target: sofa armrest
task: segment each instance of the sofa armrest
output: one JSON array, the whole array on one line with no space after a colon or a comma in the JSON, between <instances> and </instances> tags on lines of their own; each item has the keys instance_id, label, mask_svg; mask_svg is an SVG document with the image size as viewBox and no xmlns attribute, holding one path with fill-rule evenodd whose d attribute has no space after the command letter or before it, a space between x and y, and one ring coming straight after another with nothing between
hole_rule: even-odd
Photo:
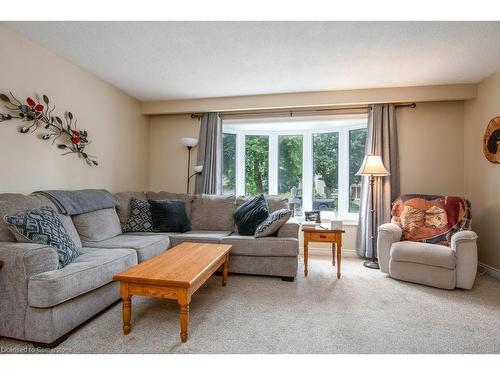
<instances>
[{"instance_id":1,"label":"sofa armrest","mask_svg":"<svg viewBox=\"0 0 500 375\"><path fill-rule=\"evenodd\" d=\"M32 243L0 242L0 259L4 264L0 272L0 319L0 336L6 336L20 339L24 339L24 318L28 303L27 298L28 281L31 276L45 272L58 269L58 253L50 246Z\"/></svg>"},{"instance_id":2,"label":"sofa armrest","mask_svg":"<svg viewBox=\"0 0 500 375\"><path fill-rule=\"evenodd\" d=\"M456 288L471 289L474 283L476 276L478 263L477 250L477 246L476 242L478 237L476 233L468 230L456 232L451 238L451 249L455 252L456 260Z\"/></svg>"},{"instance_id":3,"label":"sofa armrest","mask_svg":"<svg viewBox=\"0 0 500 375\"><path fill-rule=\"evenodd\" d=\"M401 240L402 233L402 229L397 225L393 223L386 223L378 226L377 247L377 255L380 268L381 272L389 273L389 269L390 251L392 244Z\"/></svg>"},{"instance_id":4,"label":"sofa armrest","mask_svg":"<svg viewBox=\"0 0 500 375\"><path fill-rule=\"evenodd\" d=\"M299 239L298 238L299 227L300 227L295 218L292 218L280 228L277 233L277 237L283 237Z\"/></svg>"}]
</instances>

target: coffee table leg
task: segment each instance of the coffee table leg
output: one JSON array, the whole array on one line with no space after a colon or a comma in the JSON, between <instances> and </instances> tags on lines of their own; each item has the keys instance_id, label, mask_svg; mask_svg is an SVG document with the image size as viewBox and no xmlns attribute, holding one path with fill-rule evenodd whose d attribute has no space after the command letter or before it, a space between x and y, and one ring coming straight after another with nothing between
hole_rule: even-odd
<instances>
[{"instance_id":1,"label":"coffee table leg","mask_svg":"<svg viewBox=\"0 0 500 375\"><path fill-rule=\"evenodd\" d=\"M187 342L188 337L189 315L189 302L188 293L186 289L178 290L178 301L180 309L180 334L181 342L183 343Z\"/></svg>"},{"instance_id":2,"label":"coffee table leg","mask_svg":"<svg viewBox=\"0 0 500 375\"><path fill-rule=\"evenodd\" d=\"M122 305L123 327L123 331L125 335L129 334L131 330L131 297L128 293L128 283L121 283L120 288L120 292L122 300Z\"/></svg>"},{"instance_id":3,"label":"coffee table leg","mask_svg":"<svg viewBox=\"0 0 500 375\"><path fill-rule=\"evenodd\" d=\"M131 317L131 299L130 295L127 299L123 299L123 305L122 309L123 319L123 331L125 335L129 334L131 330L131 323L130 325Z\"/></svg>"},{"instance_id":4,"label":"coffee table leg","mask_svg":"<svg viewBox=\"0 0 500 375\"><path fill-rule=\"evenodd\" d=\"M229 253L226 257L226 259L223 265L222 285L225 286L227 285L228 272L229 268Z\"/></svg>"}]
</instances>

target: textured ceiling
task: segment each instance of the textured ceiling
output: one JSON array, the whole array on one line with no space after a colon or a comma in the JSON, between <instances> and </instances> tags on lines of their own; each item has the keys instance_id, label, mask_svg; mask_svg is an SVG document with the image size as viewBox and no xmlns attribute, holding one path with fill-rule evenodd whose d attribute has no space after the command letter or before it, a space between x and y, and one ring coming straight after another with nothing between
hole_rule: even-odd
<instances>
[{"instance_id":1,"label":"textured ceiling","mask_svg":"<svg viewBox=\"0 0 500 375\"><path fill-rule=\"evenodd\" d=\"M178 99L365 88L466 83L474 83L500 69L500 22L6 22L5 25L139 99L144 100Z\"/></svg>"}]
</instances>

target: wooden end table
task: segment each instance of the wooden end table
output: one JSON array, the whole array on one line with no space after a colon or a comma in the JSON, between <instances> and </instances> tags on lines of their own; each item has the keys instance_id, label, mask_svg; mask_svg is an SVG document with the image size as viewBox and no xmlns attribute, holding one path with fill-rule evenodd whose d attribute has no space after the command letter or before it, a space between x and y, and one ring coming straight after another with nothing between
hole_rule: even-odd
<instances>
[{"instance_id":1,"label":"wooden end table","mask_svg":"<svg viewBox=\"0 0 500 375\"><path fill-rule=\"evenodd\" d=\"M346 231L342 230L330 230L317 226L315 227L302 227L304 242L304 274L306 278L308 274L308 247L310 242L331 243L332 245L332 265L335 266L335 257L337 260L337 279L341 277L342 234Z\"/></svg>"},{"instance_id":2,"label":"wooden end table","mask_svg":"<svg viewBox=\"0 0 500 375\"><path fill-rule=\"evenodd\" d=\"M223 266L222 286L227 284L230 245L193 243L184 242L163 253L114 276L113 280L120 282L120 293L123 303L123 331L126 336L131 330L131 296L136 295L172 299L177 300L180 308L180 334L181 342L186 342L188 338L189 308L191 297L205 282L213 273Z\"/></svg>"}]
</instances>

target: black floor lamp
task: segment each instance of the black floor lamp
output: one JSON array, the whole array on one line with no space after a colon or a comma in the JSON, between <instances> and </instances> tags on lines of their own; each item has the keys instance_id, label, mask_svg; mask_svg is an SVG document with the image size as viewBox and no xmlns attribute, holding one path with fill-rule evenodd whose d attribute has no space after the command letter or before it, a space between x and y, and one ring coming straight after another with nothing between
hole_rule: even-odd
<instances>
[{"instance_id":1,"label":"black floor lamp","mask_svg":"<svg viewBox=\"0 0 500 375\"><path fill-rule=\"evenodd\" d=\"M382 177L390 175L389 171L386 169L380 156L376 155L366 155L359 170L355 175L365 176L369 176L370 192L370 203L371 227L372 259L364 262L364 266L373 269L379 269L376 253L375 220L375 213L374 190L375 177Z\"/></svg>"},{"instance_id":2,"label":"black floor lamp","mask_svg":"<svg viewBox=\"0 0 500 375\"><path fill-rule=\"evenodd\" d=\"M189 189L190 179L196 174L201 174L201 169L197 172L196 169L200 166L196 166L195 168L196 173L190 176L191 153L192 148L196 146L198 143L198 139L194 138L190 138L186 137L181 139L182 144L188 149L187 173L186 189L186 193L189 194Z\"/></svg>"}]
</instances>

